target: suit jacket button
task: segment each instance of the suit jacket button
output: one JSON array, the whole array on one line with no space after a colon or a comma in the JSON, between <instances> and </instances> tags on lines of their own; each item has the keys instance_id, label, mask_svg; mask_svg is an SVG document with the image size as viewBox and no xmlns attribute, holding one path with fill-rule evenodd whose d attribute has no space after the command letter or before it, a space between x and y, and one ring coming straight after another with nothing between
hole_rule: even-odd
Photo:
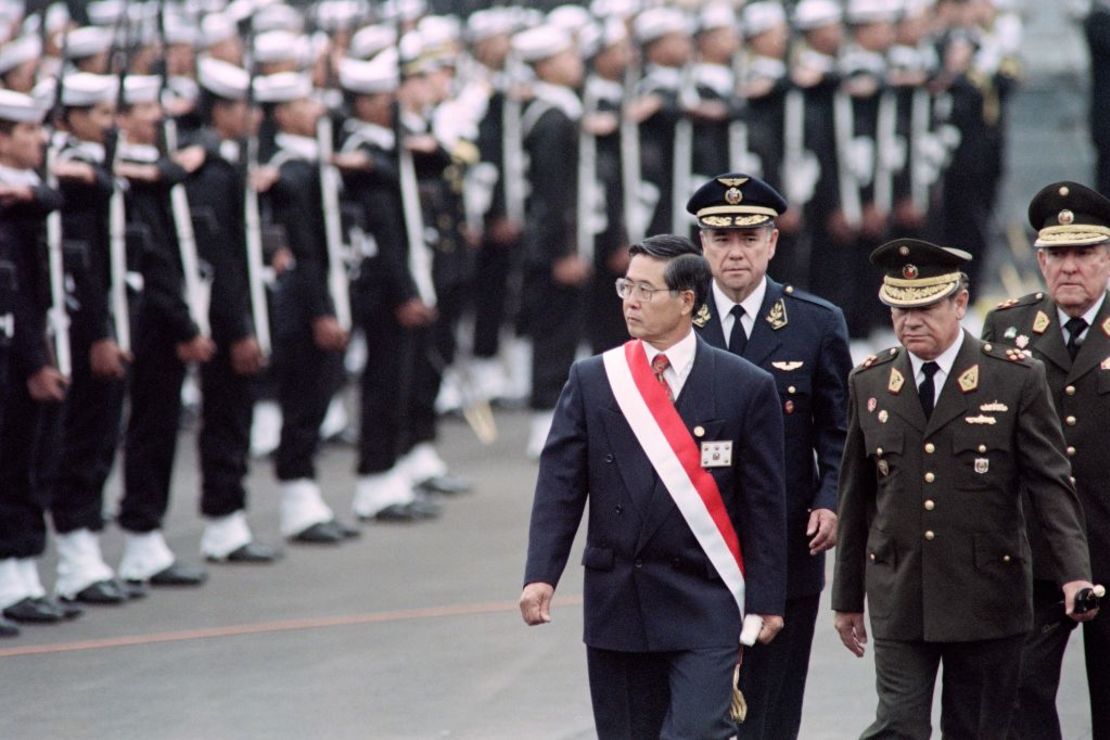
<instances>
[{"instance_id":1,"label":"suit jacket button","mask_svg":"<svg viewBox=\"0 0 1110 740\"><path fill-rule=\"evenodd\" d=\"M613 463L615 459L614 455L608 453L605 457L605 462L608 463Z\"/></svg>"},{"instance_id":2,"label":"suit jacket button","mask_svg":"<svg viewBox=\"0 0 1110 740\"><path fill-rule=\"evenodd\" d=\"M643 560L637 558L634 562L634 567L638 569L643 567Z\"/></svg>"},{"instance_id":3,"label":"suit jacket button","mask_svg":"<svg viewBox=\"0 0 1110 740\"><path fill-rule=\"evenodd\" d=\"M619 504L615 507L615 511L617 515L621 515L623 512L623 506Z\"/></svg>"},{"instance_id":4,"label":"suit jacket button","mask_svg":"<svg viewBox=\"0 0 1110 740\"><path fill-rule=\"evenodd\" d=\"M924 538L928 541L932 541L935 537L935 533L931 530L927 530L924 534Z\"/></svg>"},{"instance_id":5,"label":"suit jacket button","mask_svg":"<svg viewBox=\"0 0 1110 740\"><path fill-rule=\"evenodd\" d=\"M935 507L935 502L931 499L924 501L924 507L926 511L933 511Z\"/></svg>"},{"instance_id":6,"label":"suit jacket button","mask_svg":"<svg viewBox=\"0 0 1110 740\"><path fill-rule=\"evenodd\" d=\"M1077 418L1073 415L1070 415L1065 418L1065 423L1069 426L1075 426L1077 422Z\"/></svg>"},{"instance_id":7,"label":"suit jacket button","mask_svg":"<svg viewBox=\"0 0 1110 740\"><path fill-rule=\"evenodd\" d=\"M1011 556L1007 554L1008 555L1004 555L1002 559L1004 563L1010 563L1011 561Z\"/></svg>"},{"instance_id":8,"label":"suit jacket button","mask_svg":"<svg viewBox=\"0 0 1110 740\"><path fill-rule=\"evenodd\" d=\"M929 442L925 444L924 449L927 454L933 454L935 451L935 446L933 442Z\"/></svg>"},{"instance_id":9,"label":"suit jacket button","mask_svg":"<svg viewBox=\"0 0 1110 740\"><path fill-rule=\"evenodd\" d=\"M1074 396L1076 392L1076 389L1074 385L1069 385L1064 388L1065 393L1069 396Z\"/></svg>"},{"instance_id":10,"label":"suit jacket button","mask_svg":"<svg viewBox=\"0 0 1110 740\"><path fill-rule=\"evenodd\" d=\"M927 472L924 477L925 483L931 483L935 481L935 474L931 472Z\"/></svg>"},{"instance_id":11,"label":"suit jacket button","mask_svg":"<svg viewBox=\"0 0 1110 740\"><path fill-rule=\"evenodd\" d=\"M877 555L873 552L869 554L869 558L871 561L875 561L877 556L875 556Z\"/></svg>"},{"instance_id":12,"label":"suit jacket button","mask_svg":"<svg viewBox=\"0 0 1110 740\"><path fill-rule=\"evenodd\" d=\"M1066 450L1067 456L1071 457L1075 456L1076 452L1076 448L1073 446L1068 446Z\"/></svg>"}]
</instances>

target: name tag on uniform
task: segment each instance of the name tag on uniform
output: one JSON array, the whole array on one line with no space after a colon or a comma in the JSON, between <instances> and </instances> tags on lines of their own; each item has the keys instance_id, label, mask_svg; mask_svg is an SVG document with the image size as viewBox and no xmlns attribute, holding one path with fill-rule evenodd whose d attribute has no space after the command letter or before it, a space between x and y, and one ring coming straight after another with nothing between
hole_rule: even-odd
<instances>
[{"instance_id":1,"label":"name tag on uniform","mask_svg":"<svg viewBox=\"0 0 1110 740\"><path fill-rule=\"evenodd\" d=\"M730 467L732 463L732 451L733 445L732 441L708 441L701 443L701 465L703 468L724 467Z\"/></svg>"}]
</instances>

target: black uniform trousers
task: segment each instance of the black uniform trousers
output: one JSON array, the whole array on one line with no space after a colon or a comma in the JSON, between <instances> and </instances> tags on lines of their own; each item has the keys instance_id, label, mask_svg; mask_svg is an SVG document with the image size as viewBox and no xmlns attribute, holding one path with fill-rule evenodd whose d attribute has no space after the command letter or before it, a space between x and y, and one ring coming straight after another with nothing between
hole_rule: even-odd
<instances>
[{"instance_id":1,"label":"black uniform trousers","mask_svg":"<svg viewBox=\"0 0 1110 740\"><path fill-rule=\"evenodd\" d=\"M159 529L168 508L181 411L181 389L187 369L177 356L175 339L151 316L140 314L133 338L134 359L129 384L129 417L124 437L124 495L121 502L117 523L128 532L143 533Z\"/></svg>"},{"instance_id":2,"label":"black uniform trousers","mask_svg":"<svg viewBox=\"0 0 1110 740\"><path fill-rule=\"evenodd\" d=\"M1104 606L1094 620L1084 623L1084 641L1086 672L1089 687L1093 734L1093 740L1110 740L1110 665L1107 660L1110 655L1110 608Z\"/></svg>"},{"instance_id":3,"label":"black uniform trousers","mask_svg":"<svg viewBox=\"0 0 1110 740\"><path fill-rule=\"evenodd\" d=\"M639 653L604 650L587 646L587 658L591 697L598 740L648 740L690 738L709 740L731 738L736 727L729 718L731 686L737 655L737 647L708 648L683 651Z\"/></svg>"},{"instance_id":4,"label":"black uniform trousers","mask_svg":"<svg viewBox=\"0 0 1110 740\"><path fill-rule=\"evenodd\" d=\"M575 358L582 336L584 288L561 285L551 280L550 271L528 275L525 284L525 299L528 305L527 328L533 343L532 368L532 385L530 409L543 411L554 409Z\"/></svg>"},{"instance_id":5,"label":"black uniform trousers","mask_svg":"<svg viewBox=\"0 0 1110 740\"><path fill-rule=\"evenodd\" d=\"M92 338L83 332L75 331L71 333L72 375L64 406L58 471L51 487L51 514L54 528L61 535L80 529L99 531L104 527L104 509L103 490L113 464L120 437L121 420L127 385L125 380L100 378L93 375L89 360Z\"/></svg>"},{"instance_id":6,"label":"black uniform trousers","mask_svg":"<svg viewBox=\"0 0 1110 740\"><path fill-rule=\"evenodd\" d=\"M861 739L894 737L927 740L931 735L930 719L934 687L938 667L943 663L944 674L941 701L941 732L945 738L986 740L1006 737L1012 717L1013 704L1017 694L1024 633L999 639L962 642L935 642L874 639L877 693L879 701L875 722L862 733Z\"/></svg>"},{"instance_id":7,"label":"black uniform trousers","mask_svg":"<svg viewBox=\"0 0 1110 740\"><path fill-rule=\"evenodd\" d=\"M198 446L202 479L201 513L208 517L223 517L246 508L246 492L243 481L248 471L247 461L250 447L250 435L255 397L253 377L237 374L231 365L231 342L218 342L216 354L211 361L201 366L202 398L201 425L198 436Z\"/></svg>"},{"instance_id":8,"label":"black uniform trousers","mask_svg":"<svg viewBox=\"0 0 1110 740\"><path fill-rule=\"evenodd\" d=\"M57 456L58 431L61 425L61 404L36 402L30 395L24 378L17 373L11 373L7 384L1 388L4 398L0 405L5 410L0 423L0 559L37 557L44 552L46 543L46 528L44 512L49 503L49 495L43 474L48 474Z\"/></svg>"},{"instance_id":9,"label":"black uniform trousers","mask_svg":"<svg viewBox=\"0 0 1110 740\"><path fill-rule=\"evenodd\" d=\"M1023 652L1018 698L1009 735L1011 739L1046 740L1060 740L1062 736L1056 705L1056 700L1064 654L1072 631L1079 624L1064 614L1061 589L1052 581L1034 580L1034 628L1026 637Z\"/></svg>"},{"instance_id":10,"label":"black uniform trousers","mask_svg":"<svg viewBox=\"0 0 1110 740\"><path fill-rule=\"evenodd\" d=\"M281 334L275 337L275 370L278 383L278 397L283 419L279 445L275 457L276 476L281 482L315 477L315 456L319 446L319 430L343 370L341 352L324 352L316 346L310 326L303 326L293 333Z\"/></svg>"},{"instance_id":11,"label":"black uniform trousers","mask_svg":"<svg viewBox=\"0 0 1110 740\"><path fill-rule=\"evenodd\" d=\"M500 333L505 324L509 301L509 280L518 244L505 244L486 239L482 244L476 256L476 278L473 285L474 317L473 355L477 358L492 358L497 356L500 348Z\"/></svg>"},{"instance_id":12,"label":"black uniform trousers","mask_svg":"<svg viewBox=\"0 0 1110 740\"><path fill-rule=\"evenodd\" d=\"M813 636L820 598L819 593L786 600L783 628L770 644L758 644L744 649L743 664L740 677L740 687L751 709L746 720L738 726L738 738L765 738L769 740L787 740L798 736L801 720L804 694ZM762 713L754 708L765 708Z\"/></svg>"}]
</instances>

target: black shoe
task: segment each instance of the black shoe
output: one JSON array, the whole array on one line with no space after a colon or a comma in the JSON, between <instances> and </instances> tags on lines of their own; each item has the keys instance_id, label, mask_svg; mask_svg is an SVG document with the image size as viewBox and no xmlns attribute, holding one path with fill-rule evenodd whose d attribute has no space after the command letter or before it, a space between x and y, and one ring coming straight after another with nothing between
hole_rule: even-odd
<instances>
[{"instance_id":1,"label":"black shoe","mask_svg":"<svg viewBox=\"0 0 1110 740\"><path fill-rule=\"evenodd\" d=\"M390 522L409 523L417 521L422 518L417 512L413 510L411 502L404 504L394 504L386 507L367 519L371 519L381 522Z\"/></svg>"},{"instance_id":2,"label":"black shoe","mask_svg":"<svg viewBox=\"0 0 1110 740\"><path fill-rule=\"evenodd\" d=\"M337 519L333 519L331 523L338 529L344 539L356 539L361 537L362 533L360 529L354 526L349 525Z\"/></svg>"},{"instance_id":3,"label":"black shoe","mask_svg":"<svg viewBox=\"0 0 1110 740\"><path fill-rule=\"evenodd\" d=\"M141 599L147 597L147 587L140 581L131 581L116 579L112 579L121 593L129 600Z\"/></svg>"},{"instance_id":4,"label":"black shoe","mask_svg":"<svg viewBox=\"0 0 1110 740\"><path fill-rule=\"evenodd\" d=\"M60 614L64 620L70 620L75 619L83 614L85 610L73 603L66 602L60 599L49 597L41 597L38 601L44 602Z\"/></svg>"},{"instance_id":5,"label":"black shoe","mask_svg":"<svg viewBox=\"0 0 1110 740\"><path fill-rule=\"evenodd\" d=\"M121 584L113 579L107 579L91 584L70 597L63 597L62 602L75 602L98 605L115 605L125 602L129 598Z\"/></svg>"},{"instance_id":6,"label":"black shoe","mask_svg":"<svg viewBox=\"0 0 1110 740\"><path fill-rule=\"evenodd\" d=\"M11 621L19 623L36 623L41 624L62 622L63 616L61 612L43 600L27 597L3 610L3 616Z\"/></svg>"},{"instance_id":7,"label":"black shoe","mask_svg":"<svg viewBox=\"0 0 1110 740\"><path fill-rule=\"evenodd\" d=\"M290 537L290 541L296 543L319 544L337 544L344 539L343 533L333 521L315 524Z\"/></svg>"},{"instance_id":8,"label":"black shoe","mask_svg":"<svg viewBox=\"0 0 1110 740\"><path fill-rule=\"evenodd\" d=\"M415 487L421 490L433 493L437 493L447 495L456 495L468 492L472 490L472 486L470 482L456 476L448 474L438 476L434 476L419 483Z\"/></svg>"},{"instance_id":9,"label":"black shoe","mask_svg":"<svg viewBox=\"0 0 1110 740\"><path fill-rule=\"evenodd\" d=\"M420 519L434 519L439 517L442 513L443 506L433 497L425 494L426 495L418 495L416 499L407 505L412 512Z\"/></svg>"},{"instance_id":10,"label":"black shoe","mask_svg":"<svg viewBox=\"0 0 1110 740\"><path fill-rule=\"evenodd\" d=\"M207 575L202 569L175 562L163 570L151 576L148 582L152 586L199 586L205 582Z\"/></svg>"},{"instance_id":11,"label":"black shoe","mask_svg":"<svg viewBox=\"0 0 1110 740\"><path fill-rule=\"evenodd\" d=\"M252 541L245 544L234 550L222 559L207 555L207 560L211 562L242 563L257 564L271 563L281 558L280 551L270 546Z\"/></svg>"},{"instance_id":12,"label":"black shoe","mask_svg":"<svg viewBox=\"0 0 1110 740\"><path fill-rule=\"evenodd\" d=\"M20 632L19 627L12 623L0 618L0 638L7 638L19 636Z\"/></svg>"}]
</instances>

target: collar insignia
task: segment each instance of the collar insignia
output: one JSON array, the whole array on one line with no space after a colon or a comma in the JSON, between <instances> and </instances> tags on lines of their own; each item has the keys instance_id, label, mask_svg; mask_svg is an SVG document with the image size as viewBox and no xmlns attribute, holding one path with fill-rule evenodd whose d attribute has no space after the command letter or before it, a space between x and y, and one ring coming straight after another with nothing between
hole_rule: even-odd
<instances>
[{"instance_id":1,"label":"collar insignia","mask_svg":"<svg viewBox=\"0 0 1110 740\"><path fill-rule=\"evenodd\" d=\"M1105 370L1110 370L1110 356L1103 360L1100 366L1100 369Z\"/></svg>"},{"instance_id":2,"label":"collar insignia","mask_svg":"<svg viewBox=\"0 0 1110 740\"><path fill-rule=\"evenodd\" d=\"M901 372L896 368L891 368L888 384L888 391L893 394L897 395L901 390L905 382L905 379Z\"/></svg>"},{"instance_id":3,"label":"collar insignia","mask_svg":"<svg viewBox=\"0 0 1110 740\"><path fill-rule=\"evenodd\" d=\"M1105 335L1110 336L1110 317L1106 318L1101 325L1101 327Z\"/></svg>"},{"instance_id":4,"label":"collar insignia","mask_svg":"<svg viewBox=\"0 0 1110 740\"><path fill-rule=\"evenodd\" d=\"M1043 334L1051 324L1051 322L1047 314L1042 311L1038 311L1036 315L1032 329L1035 334Z\"/></svg>"},{"instance_id":5,"label":"collar insignia","mask_svg":"<svg viewBox=\"0 0 1110 740\"><path fill-rule=\"evenodd\" d=\"M977 389L979 381L979 365L975 364L963 372L958 378L958 383L960 388L963 393L968 393Z\"/></svg>"},{"instance_id":6,"label":"collar insignia","mask_svg":"<svg viewBox=\"0 0 1110 740\"><path fill-rule=\"evenodd\" d=\"M776 331L784 327L788 324L788 319L784 300L780 297L771 308L769 313L765 318L767 322L771 325L772 329Z\"/></svg>"},{"instance_id":7,"label":"collar insignia","mask_svg":"<svg viewBox=\"0 0 1110 740\"><path fill-rule=\"evenodd\" d=\"M711 317L711 316L708 304L702 304L701 308L697 312L693 319L693 324L699 328L703 328L707 324Z\"/></svg>"}]
</instances>

